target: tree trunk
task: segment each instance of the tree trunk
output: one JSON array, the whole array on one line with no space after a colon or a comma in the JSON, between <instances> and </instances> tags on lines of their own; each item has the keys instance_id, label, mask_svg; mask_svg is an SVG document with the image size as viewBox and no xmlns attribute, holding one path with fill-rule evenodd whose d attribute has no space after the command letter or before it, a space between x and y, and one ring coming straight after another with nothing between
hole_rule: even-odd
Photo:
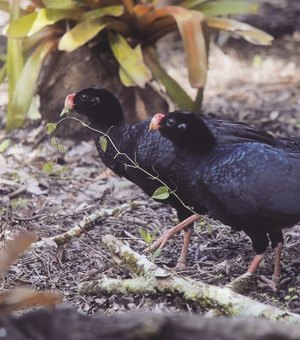
<instances>
[{"instance_id":1,"label":"tree trunk","mask_svg":"<svg viewBox=\"0 0 300 340\"><path fill-rule=\"evenodd\" d=\"M127 122L131 124L136 122L161 111L166 111L168 107L167 103L160 94L147 85L145 89L134 87L125 87L120 83L117 63L109 50L104 48L83 46L73 52L67 53L56 52L49 58L47 63L43 68L38 87L38 93L40 97L40 110L43 118L47 121L56 121L64 105L64 100L67 94L92 86L98 86L112 91L120 100L125 112ZM68 120L58 128L57 135L61 136L76 137L81 139L89 135L89 131L77 122Z\"/></svg>"}]
</instances>

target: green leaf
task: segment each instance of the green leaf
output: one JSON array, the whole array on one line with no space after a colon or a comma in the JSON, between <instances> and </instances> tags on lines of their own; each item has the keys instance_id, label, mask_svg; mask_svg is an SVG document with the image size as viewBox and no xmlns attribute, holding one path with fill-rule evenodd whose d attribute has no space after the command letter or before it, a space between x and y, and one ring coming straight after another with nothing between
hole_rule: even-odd
<instances>
[{"instance_id":1,"label":"green leaf","mask_svg":"<svg viewBox=\"0 0 300 340\"><path fill-rule=\"evenodd\" d=\"M48 161L50 162L45 163L43 167L43 171L47 173L48 174L52 173L54 169L54 163L52 161Z\"/></svg>"},{"instance_id":2,"label":"green leaf","mask_svg":"<svg viewBox=\"0 0 300 340\"><path fill-rule=\"evenodd\" d=\"M35 90L42 63L46 55L51 51L53 47L57 42L53 40L50 40L41 45L36 48L27 60L25 65L19 78L14 92L12 97L11 104L11 109L13 114L10 118L11 120L7 119L7 129L13 129L11 128L21 127L24 123L27 114L32 102L33 98L33 94Z\"/></svg>"},{"instance_id":3,"label":"green leaf","mask_svg":"<svg viewBox=\"0 0 300 340\"><path fill-rule=\"evenodd\" d=\"M166 186L162 186L158 188L157 188L151 197L152 198L158 200L164 200L168 198L170 194L169 191L169 190Z\"/></svg>"},{"instance_id":4,"label":"green leaf","mask_svg":"<svg viewBox=\"0 0 300 340\"><path fill-rule=\"evenodd\" d=\"M134 81L130 77L120 65L119 70L119 76L122 84L127 87L134 86L136 85Z\"/></svg>"},{"instance_id":5,"label":"green leaf","mask_svg":"<svg viewBox=\"0 0 300 340\"><path fill-rule=\"evenodd\" d=\"M241 36L246 40L252 43L260 45L269 45L273 42L273 37L265 32L261 30L255 28L248 24L234 20L230 19L222 18L207 18L208 26L214 28L222 30L229 31L233 32Z\"/></svg>"},{"instance_id":6,"label":"green leaf","mask_svg":"<svg viewBox=\"0 0 300 340\"><path fill-rule=\"evenodd\" d=\"M74 27L63 35L59 42L58 49L61 50L70 52L85 44L93 38L111 22L111 19L107 18L110 16L113 17L117 17L123 14L124 8L123 6L107 6L102 8L86 12L82 17L79 23Z\"/></svg>"},{"instance_id":7,"label":"green leaf","mask_svg":"<svg viewBox=\"0 0 300 340\"><path fill-rule=\"evenodd\" d=\"M50 145L56 148L58 148L58 144L57 139L54 135L54 137L51 137L50 141ZM46 128L48 129L47 125ZM52 128L51 126L50 131ZM50 133L51 134L54 130ZM55 128L56 130L56 127ZM48 132L47 133L48 135Z\"/></svg>"},{"instance_id":8,"label":"green leaf","mask_svg":"<svg viewBox=\"0 0 300 340\"><path fill-rule=\"evenodd\" d=\"M86 1L82 0L43 0L43 2L46 8L51 9L72 9L86 5Z\"/></svg>"},{"instance_id":9,"label":"green leaf","mask_svg":"<svg viewBox=\"0 0 300 340\"><path fill-rule=\"evenodd\" d=\"M142 239L148 244L150 244L153 240L153 238L149 232L145 230L140 228L139 230L138 228L138 231Z\"/></svg>"},{"instance_id":10,"label":"green leaf","mask_svg":"<svg viewBox=\"0 0 300 340\"><path fill-rule=\"evenodd\" d=\"M13 95L15 91L18 80L22 72L23 67L24 63L23 58L23 46L22 41L8 38L7 45L7 63L8 85L8 95L9 99L7 111L7 122L6 129L9 130L18 125L18 122L15 122L16 113L15 113L12 101ZM10 20L14 21L18 19L20 14L20 1L16 0L11 2L10 9Z\"/></svg>"},{"instance_id":11,"label":"green leaf","mask_svg":"<svg viewBox=\"0 0 300 340\"><path fill-rule=\"evenodd\" d=\"M26 15L15 21L11 23L8 27L7 31L7 35L12 38L30 37L31 36L46 26L51 25L63 19L77 19L81 13L67 10L40 9L39 11Z\"/></svg>"},{"instance_id":12,"label":"green leaf","mask_svg":"<svg viewBox=\"0 0 300 340\"><path fill-rule=\"evenodd\" d=\"M207 16L229 15L236 14L256 13L259 7L257 3L251 3L247 0L215 0L209 1L189 0L184 2L180 5L186 8L193 9L200 11Z\"/></svg>"},{"instance_id":13,"label":"green leaf","mask_svg":"<svg viewBox=\"0 0 300 340\"><path fill-rule=\"evenodd\" d=\"M205 85L207 77L208 61L208 40L207 33L205 29L206 24L204 15L199 12L182 8L178 6L166 6L165 8L168 12L175 20L183 41L186 58L186 65L187 63L189 82L193 88L201 88Z\"/></svg>"},{"instance_id":14,"label":"green leaf","mask_svg":"<svg viewBox=\"0 0 300 340\"><path fill-rule=\"evenodd\" d=\"M145 47L144 50L144 55L145 61L147 65L150 69L154 76L158 81L162 83L173 102L177 104L179 108L183 109L192 110L193 106L193 101L185 91L171 76L167 74L166 70L161 66L159 60L156 55L155 50L151 47Z\"/></svg>"},{"instance_id":15,"label":"green leaf","mask_svg":"<svg viewBox=\"0 0 300 340\"><path fill-rule=\"evenodd\" d=\"M2 153L6 151L11 144L11 140L10 139L6 139L0 143L0 153Z\"/></svg>"},{"instance_id":16,"label":"green leaf","mask_svg":"<svg viewBox=\"0 0 300 340\"><path fill-rule=\"evenodd\" d=\"M179 5L185 8L188 8L189 9L194 7L202 3L204 3L210 0L184 0L186 1L182 1Z\"/></svg>"},{"instance_id":17,"label":"green leaf","mask_svg":"<svg viewBox=\"0 0 300 340\"><path fill-rule=\"evenodd\" d=\"M249 1L233 0L218 0L206 2L198 6L195 6L193 9L200 11L207 16L211 16L228 15L238 14L255 13L258 11L259 6L255 3L249 3Z\"/></svg>"},{"instance_id":18,"label":"green leaf","mask_svg":"<svg viewBox=\"0 0 300 340\"><path fill-rule=\"evenodd\" d=\"M147 82L151 80L152 76L151 72L148 68L144 63L143 57L140 45L138 45L134 48L131 47L123 36L117 33L109 32L109 41L111 49L115 57L123 69L122 72L126 73L126 76L132 79L135 84L143 88L144 88Z\"/></svg>"},{"instance_id":19,"label":"green leaf","mask_svg":"<svg viewBox=\"0 0 300 340\"><path fill-rule=\"evenodd\" d=\"M73 28L65 33L60 40L58 46L58 50L70 52L85 44L93 38L102 30L106 27L107 20L104 18L100 19L97 19L89 21L84 21L78 24Z\"/></svg>"},{"instance_id":20,"label":"green leaf","mask_svg":"<svg viewBox=\"0 0 300 340\"><path fill-rule=\"evenodd\" d=\"M86 13L82 16L81 21L92 20L104 17L105 16L111 16L116 17L121 16L124 12L124 7L122 6L106 6L104 7L103 7L85 12Z\"/></svg>"},{"instance_id":21,"label":"green leaf","mask_svg":"<svg viewBox=\"0 0 300 340\"><path fill-rule=\"evenodd\" d=\"M99 139L100 146L103 152L105 153L106 151L108 142L106 137L105 136L101 136Z\"/></svg>"},{"instance_id":22,"label":"green leaf","mask_svg":"<svg viewBox=\"0 0 300 340\"><path fill-rule=\"evenodd\" d=\"M128 87L132 86L136 86L136 84L135 82L126 71L126 69L125 71L121 65L120 64L119 71L119 76L121 81L124 86ZM137 51L135 52L139 53L140 58L144 59L143 58L142 52L140 48L140 45L139 45L136 47Z\"/></svg>"},{"instance_id":23,"label":"green leaf","mask_svg":"<svg viewBox=\"0 0 300 340\"><path fill-rule=\"evenodd\" d=\"M161 252L161 248L160 250L159 248L155 250L151 257L152 262L154 262L157 257L160 256Z\"/></svg>"},{"instance_id":24,"label":"green leaf","mask_svg":"<svg viewBox=\"0 0 300 340\"><path fill-rule=\"evenodd\" d=\"M55 123L47 123L45 127L46 128L46 132L48 135L53 133L56 129L57 128L57 124Z\"/></svg>"}]
</instances>

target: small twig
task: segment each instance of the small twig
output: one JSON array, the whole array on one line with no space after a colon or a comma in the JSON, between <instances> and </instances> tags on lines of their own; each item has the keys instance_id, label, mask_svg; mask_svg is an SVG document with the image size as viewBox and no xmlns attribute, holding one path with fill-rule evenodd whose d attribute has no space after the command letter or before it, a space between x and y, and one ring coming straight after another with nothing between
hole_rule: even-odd
<instances>
[{"instance_id":1,"label":"small twig","mask_svg":"<svg viewBox=\"0 0 300 340\"><path fill-rule=\"evenodd\" d=\"M84 232L92 228L97 221L101 219L105 219L111 216L115 216L119 211L130 208L132 205L125 203L120 206L113 208L104 208L99 210L84 218L79 224L65 232L54 236L47 239L54 242L58 245L66 244L71 238L78 237ZM42 240L33 244L32 247L42 247L46 245L47 241Z\"/></svg>"},{"instance_id":2,"label":"small twig","mask_svg":"<svg viewBox=\"0 0 300 340\"><path fill-rule=\"evenodd\" d=\"M39 215L35 215L30 217L21 217L14 215L13 214L13 218L19 221L30 221L39 219L46 216L46 214L37 214Z\"/></svg>"},{"instance_id":3,"label":"small twig","mask_svg":"<svg viewBox=\"0 0 300 340\"><path fill-rule=\"evenodd\" d=\"M7 195L10 199L17 197L17 196L26 191L26 186L24 185L22 186L19 187L19 188Z\"/></svg>"}]
</instances>

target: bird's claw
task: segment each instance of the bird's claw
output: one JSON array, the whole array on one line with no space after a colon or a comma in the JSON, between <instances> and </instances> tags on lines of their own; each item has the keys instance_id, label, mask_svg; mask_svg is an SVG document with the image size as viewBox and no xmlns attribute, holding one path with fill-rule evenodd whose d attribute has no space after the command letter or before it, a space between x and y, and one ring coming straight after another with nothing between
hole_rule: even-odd
<instances>
[{"instance_id":1,"label":"bird's claw","mask_svg":"<svg viewBox=\"0 0 300 340\"><path fill-rule=\"evenodd\" d=\"M154 250L159 249L161 250L165 245L168 240L173 236L173 233L171 233L172 229L173 228L166 230L153 244L144 250L144 252L149 252Z\"/></svg>"},{"instance_id":2,"label":"bird's claw","mask_svg":"<svg viewBox=\"0 0 300 340\"><path fill-rule=\"evenodd\" d=\"M178 260L178 261L175 267L176 269L176 270L180 271L185 269L186 267L186 261L179 259Z\"/></svg>"},{"instance_id":3,"label":"bird's claw","mask_svg":"<svg viewBox=\"0 0 300 340\"><path fill-rule=\"evenodd\" d=\"M269 279L263 275L260 275L260 279L263 283L265 285L271 287L273 291L277 291L280 283L280 277L279 277L272 275L272 279Z\"/></svg>"}]
</instances>

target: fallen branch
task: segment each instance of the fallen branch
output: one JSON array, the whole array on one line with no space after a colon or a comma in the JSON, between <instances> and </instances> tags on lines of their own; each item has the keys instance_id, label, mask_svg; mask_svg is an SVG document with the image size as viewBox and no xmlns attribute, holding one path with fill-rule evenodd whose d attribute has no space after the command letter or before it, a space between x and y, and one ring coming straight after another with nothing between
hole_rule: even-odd
<instances>
[{"instance_id":1,"label":"fallen branch","mask_svg":"<svg viewBox=\"0 0 300 340\"><path fill-rule=\"evenodd\" d=\"M133 202L132 204L125 203L117 207L113 208L103 208L99 210L84 218L79 224L72 228L67 231L49 238L42 239L42 240L33 244L32 247L42 247L52 242L56 243L58 245L64 244L74 237L79 237L82 233L91 229L99 220L103 220L109 217L114 216L121 211L137 205L137 202Z\"/></svg>"},{"instance_id":2,"label":"fallen branch","mask_svg":"<svg viewBox=\"0 0 300 340\"><path fill-rule=\"evenodd\" d=\"M111 235L105 235L102 239L104 244L108 247L115 256L117 256L135 272L138 276L132 279L122 280L106 278L83 283L79 285L79 291L84 294L91 294L110 293L126 295L131 294L146 294L165 293L179 295L188 301L192 301L198 303L205 308L215 309L218 315L246 317L256 317L265 318L273 320L281 320L293 322L300 322L300 315L281 310L271 306L266 305L234 292L228 288L222 288L207 284L187 278L183 278L179 277L167 270L164 270L148 260L145 255L141 255L134 251L129 247Z\"/></svg>"}]
</instances>

